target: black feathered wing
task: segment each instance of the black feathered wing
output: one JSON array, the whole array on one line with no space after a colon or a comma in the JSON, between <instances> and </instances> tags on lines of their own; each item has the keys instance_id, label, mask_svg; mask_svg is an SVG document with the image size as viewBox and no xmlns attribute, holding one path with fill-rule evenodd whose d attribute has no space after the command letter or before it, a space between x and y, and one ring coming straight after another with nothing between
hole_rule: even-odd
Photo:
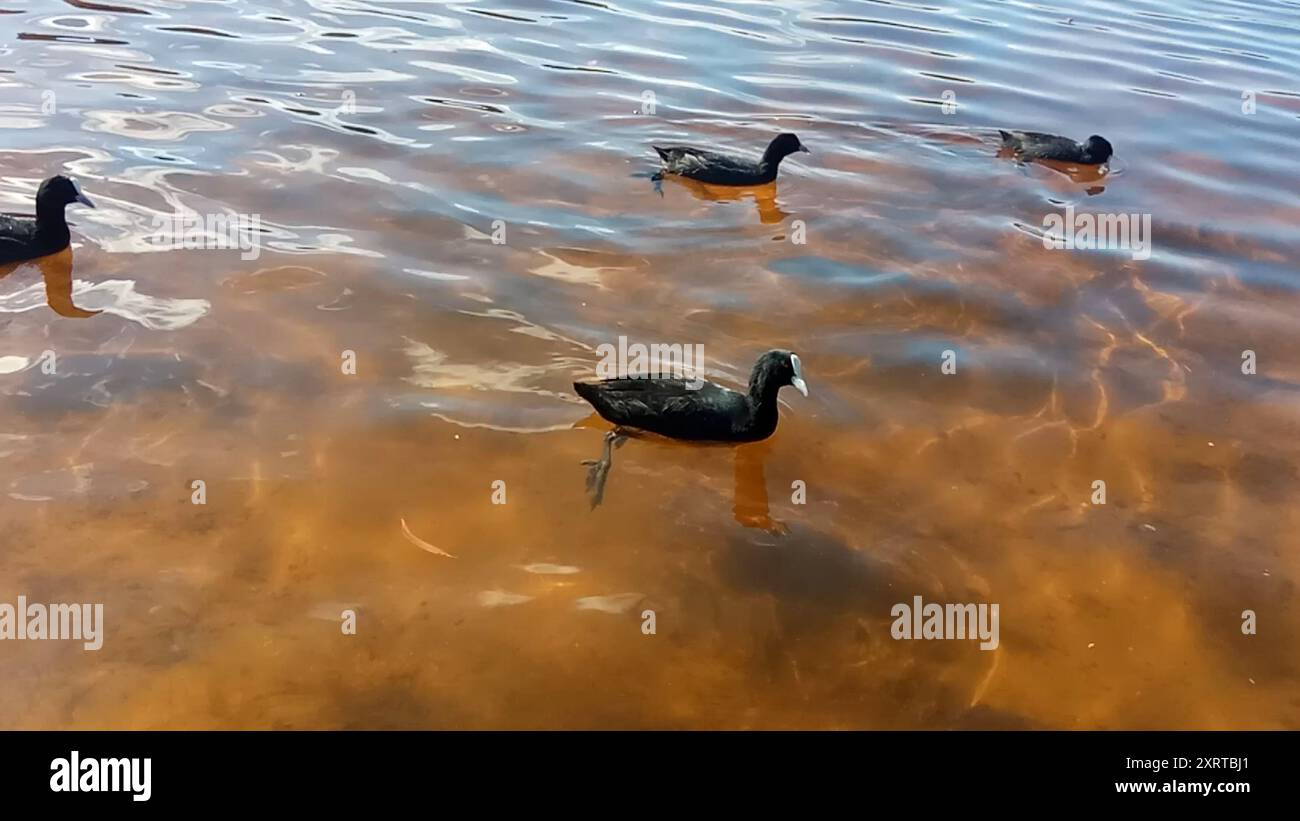
<instances>
[{"instance_id":1,"label":"black feathered wing","mask_svg":"<svg viewBox=\"0 0 1300 821\"><path fill-rule=\"evenodd\" d=\"M702 384L678 379L645 379L623 378L591 383L574 383L575 391L592 405L603 418L615 424L682 439L722 441L733 439L749 422L751 413L744 395L708 382Z\"/></svg>"},{"instance_id":2,"label":"black feathered wing","mask_svg":"<svg viewBox=\"0 0 1300 821\"><path fill-rule=\"evenodd\" d=\"M756 185L770 182L772 178L760 162L741 157L736 157L687 146L670 146L666 147L652 146L662 159L665 171L709 184L728 185Z\"/></svg>"},{"instance_id":3,"label":"black feathered wing","mask_svg":"<svg viewBox=\"0 0 1300 821\"><path fill-rule=\"evenodd\" d=\"M27 260L40 255L34 252L36 228L35 221L28 219L17 219L0 214L0 264L7 264Z\"/></svg>"},{"instance_id":4,"label":"black feathered wing","mask_svg":"<svg viewBox=\"0 0 1300 821\"><path fill-rule=\"evenodd\" d=\"M1005 145L1012 148L1027 159L1038 159L1068 162L1079 162L1083 156L1083 149L1076 141L1060 136L1037 132L1012 132L1000 131Z\"/></svg>"}]
</instances>

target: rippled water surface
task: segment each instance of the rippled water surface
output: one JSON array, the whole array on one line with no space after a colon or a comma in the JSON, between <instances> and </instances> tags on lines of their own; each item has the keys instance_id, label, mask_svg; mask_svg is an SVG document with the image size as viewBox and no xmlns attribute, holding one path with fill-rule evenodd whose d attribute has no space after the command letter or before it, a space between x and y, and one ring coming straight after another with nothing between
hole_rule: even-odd
<instances>
[{"instance_id":1,"label":"rippled water surface","mask_svg":"<svg viewBox=\"0 0 1300 821\"><path fill-rule=\"evenodd\" d=\"M41 727L1300 727L1300 344L1300 4L1289 0L783 2L228 0L0 0L0 212L28 213L41 178L73 174L99 208L70 207L74 256L0 278L0 601L104 602L104 648L36 641L0 643L0 727ZM786 391L777 435L741 449L633 440L616 452L603 505L589 509L581 461L599 455L603 431L570 386L594 375L597 345L630 341L703 344L711 378L736 385L762 350L784 346L800 353L812 396ZM668 180L655 192L653 142L690 142L756 152L778 131L795 131L813 151L788 160L775 187L729 193ZM1000 604L1001 645L892 640L890 607L913 599ZM1080 212L1151 214L1152 255L1044 248L1042 220L1070 204ZM1106 176L999 158L998 127L1106 136L1118 150ZM183 210L260 219L260 254L159 241L158 220ZM104 312L72 319L47 308L46 286L84 308ZM357 635L341 634L341 611L357 613ZM1255 611L1259 633L1243 635L1242 611ZM206 482L206 506L192 505L193 481Z\"/></svg>"}]
</instances>

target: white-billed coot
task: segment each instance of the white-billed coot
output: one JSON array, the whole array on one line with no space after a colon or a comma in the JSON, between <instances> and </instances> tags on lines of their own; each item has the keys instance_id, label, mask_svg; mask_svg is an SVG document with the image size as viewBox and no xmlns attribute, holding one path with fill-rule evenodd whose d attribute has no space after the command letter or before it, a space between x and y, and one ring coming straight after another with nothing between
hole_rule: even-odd
<instances>
[{"instance_id":1,"label":"white-billed coot","mask_svg":"<svg viewBox=\"0 0 1300 821\"><path fill-rule=\"evenodd\" d=\"M65 217L65 206L78 202L94 209L94 204L82 191L77 182L61 174L45 180L39 188L36 197L36 214L35 219L0 215L0 265L27 262L58 253L70 245L70 233Z\"/></svg>"},{"instance_id":2,"label":"white-billed coot","mask_svg":"<svg viewBox=\"0 0 1300 821\"><path fill-rule=\"evenodd\" d=\"M56 313L69 318L85 318L101 313L77 308L72 301L72 263L69 231L64 212L67 204L80 203L93 208L93 204L73 179L60 175L43 181L36 194L36 218L0 215L0 279L22 265L32 263L39 268L45 281L47 302Z\"/></svg>"},{"instance_id":3,"label":"white-billed coot","mask_svg":"<svg viewBox=\"0 0 1300 821\"><path fill-rule=\"evenodd\" d=\"M740 443L766 439L775 431L779 415L777 398L780 388L790 385L806 397L808 392L798 355L784 350L771 350L761 355L752 369L748 390L742 393L702 380L690 381L678 378L619 378L590 383L574 382L575 391L593 406L599 415L617 427L606 435L601 459L583 462L589 466L587 489L593 493L592 507L597 506L603 497L604 483L611 465L612 449L621 445L631 431L645 431L679 440Z\"/></svg>"}]
</instances>

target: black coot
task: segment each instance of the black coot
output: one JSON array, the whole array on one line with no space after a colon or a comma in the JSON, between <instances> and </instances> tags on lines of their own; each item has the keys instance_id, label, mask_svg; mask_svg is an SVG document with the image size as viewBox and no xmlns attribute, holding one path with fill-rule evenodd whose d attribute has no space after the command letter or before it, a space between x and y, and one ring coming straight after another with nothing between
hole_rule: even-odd
<instances>
[{"instance_id":1,"label":"black coot","mask_svg":"<svg viewBox=\"0 0 1300 821\"><path fill-rule=\"evenodd\" d=\"M810 153L795 134L783 133L773 139L760 160L733 156L688 146L653 147L663 161L663 173L674 174L708 184L739 186L754 186L767 184L775 180L781 160L790 154L797 152Z\"/></svg>"},{"instance_id":2,"label":"black coot","mask_svg":"<svg viewBox=\"0 0 1300 821\"><path fill-rule=\"evenodd\" d=\"M741 393L701 380L697 382L668 378L620 378L591 383L574 383L575 391L593 406L603 418L621 427L647 431L676 439L724 442L747 442L765 439L775 431L778 418L777 395L781 387L791 385L807 397L807 384L803 381L799 356L788 351L772 350L760 356L751 373L748 392Z\"/></svg>"},{"instance_id":3,"label":"black coot","mask_svg":"<svg viewBox=\"0 0 1300 821\"><path fill-rule=\"evenodd\" d=\"M1083 144L1065 137L1042 133L999 130L1004 147L1013 150L1018 158L1026 160L1047 160L1074 163L1084 165L1099 165L1107 162L1113 154L1113 148L1107 140L1097 135L1090 136Z\"/></svg>"},{"instance_id":4,"label":"black coot","mask_svg":"<svg viewBox=\"0 0 1300 821\"><path fill-rule=\"evenodd\" d=\"M26 262L59 253L70 245L70 235L64 212L65 206L74 203L80 203L92 208L95 206L75 181L60 174L44 181L36 194L36 218L17 218L0 215L0 265Z\"/></svg>"}]
</instances>

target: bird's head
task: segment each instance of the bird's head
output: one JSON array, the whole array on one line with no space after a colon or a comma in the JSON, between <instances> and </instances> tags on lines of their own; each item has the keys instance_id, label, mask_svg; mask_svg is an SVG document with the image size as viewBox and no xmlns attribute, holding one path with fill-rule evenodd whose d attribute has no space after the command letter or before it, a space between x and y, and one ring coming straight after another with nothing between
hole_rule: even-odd
<instances>
[{"instance_id":1,"label":"bird's head","mask_svg":"<svg viewBox=\"0 0 1300 821\"><path fill-rule=\"evenodd\" d=\"M1084 145L1085 150L1092 161L1099 163L1105 163L1113 155L1113 149L1110 143L1103 137L1096 135L1092 135L1087 140Z\"/></svg>"},{"instance_id":2,"label":"bird's head","mask_svg":"<svg viewBox=\"0 0 1300 821\"><path fill-rule=\"evenodd\" d=\"M784 350L771 350L761 356L755 366L751 383L760 379L767 387L778 389L787 385L792 386L804 396L808 397L808 387L803 377L800 358L797 354Z\"/></svg>"},{"instance_id":3,"label":"bird's head","mask_svg":"<svg viewBox=\"0 0 1300 821\"><path fill-rule=\"evenodd\" d=\"M79 184L74 180L64 175L57 175L44 181L38 190L36 197L38 210L53 209L60 209L73 203L80 203L94 209L94 204L82 191Z\"/></svg>"},{"instance_id":4,"label":"bird's head","mask_svg":"<svg viewBox=\"0 0 1300 821\"><path fill-rule=\"evenodd\" d=\"M809 149L801 143L797 135L790 133L782 133L773 139L765 153L765 160L778 160L796 152L810 153Z\"/></svg>"}]
</instances>

